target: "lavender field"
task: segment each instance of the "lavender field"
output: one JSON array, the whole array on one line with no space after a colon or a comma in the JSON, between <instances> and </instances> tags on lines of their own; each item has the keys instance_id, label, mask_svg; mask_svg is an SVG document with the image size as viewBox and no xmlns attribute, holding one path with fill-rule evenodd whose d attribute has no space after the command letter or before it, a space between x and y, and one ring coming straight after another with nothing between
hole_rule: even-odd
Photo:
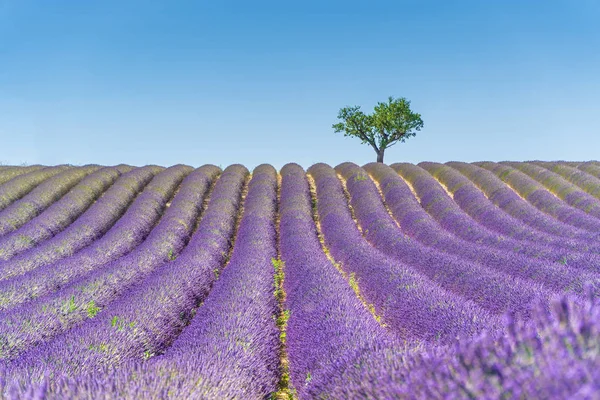
<instances>
[{"instance_id":1,"label":"lavender field","mask_svg":"<svg viewBox=\"0 0 600 400\"><path fill-rule=\"evenodd\" d=\"M164 399L359 399L600 398L600 162L537 162L420 163L314 165L307 169L289 163L279 171L266 163L250 171L242 165L189 167L129 166L0 166L0 394L9 399Z\"/></svg>"}]
</instances>

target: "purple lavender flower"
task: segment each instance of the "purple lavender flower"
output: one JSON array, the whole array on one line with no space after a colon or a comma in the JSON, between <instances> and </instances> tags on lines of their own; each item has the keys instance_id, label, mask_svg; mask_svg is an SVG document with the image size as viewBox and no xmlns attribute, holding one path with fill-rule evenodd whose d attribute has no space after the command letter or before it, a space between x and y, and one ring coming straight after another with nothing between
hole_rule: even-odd
<instances>
[{"instance_id":1,"label":"purple lavender flower","mask_svg":"<svg viewBox=\"0 0 600 400\"><path fill-rule=\"evenodd\" d=\"M546 162L539 161L531 163L545 168L559 175L588 193L593 196L600 199L600 179L586 172L560 162Z\"/></svg>"},{"instance_id":2,"label":"purple lavender flower","mask_svg":"<svg viewBox=\"0 0 600 400\"><path fill-rule=\"evenodd\" d=\"M405 182L399 177L393 169L380 163L372 163L364 166L373 179L379 183L385 203L394 217L406 239L414 239L433 249L440 250L510 275L542 284L550 290L557 292L568 292L583 293L585 286L599 281L597 276L560 263L546 261L498 249L492 246L475 243L454 236L442 228L432 216L423 210ZM397 245L395 243L381 249L392 252ZM391 230L390 237L383 240L398 236L398 232ZM395 239L400 242L402 238Z\"/></svg>"},{"instance_id":3,"label":"purple lavender flower","mask_svg":"<svg viewBox=\"0 0 600 400\"><path fill-rule=\"evenodd\" d=\"M68 256L90 244L104 234L124 212L137 195L161 168L153 166L139 168L124 174L95 202L91 206L87 194L82 195L83 199L77 196L73 199L73 203L56 204L57 207L51 207L35 219L26 224L17 231L3 238L7 240L15 235L22 240L12 244L25 246L28 239L33 236L49 234L53 236L53 232L45 232L44 220L50 222L57 218L62 219L66 207L73 206L77 209L81 205L90 207L64 230L35 247L12 258L0 262L0 281L32 270L38 267ZM114 178L115 171L107 171L106 183L108 186Z\"/></svg>"},{"instance_id":4,"label":"purple lavender flower","mask_svg":"<svg viewBox=\"0 0 600 400\"><path fill-rule=\"evenodd\" d=\"M195 307L206 295L225 261L233 229L236 212L239 207L240 196L219 197L219 191L223 194L233 194L220 191L225 185L241 194L240 186L246 171L234 167L225 171L219 179L219 186L210 201L217 201L218 208L205 216L204 224L175 261L164 264L123 295L102 309L98 308L97 315L52 341L41 345L17 359L13 364L18 368L51 368L56 373L74 374L117 364L162 352L177 336L189 320ZM226 230L206 229L211 221L221 221ZM195 196L187 187L183 187L184 195ZM153 313L146 313L147 309L152 309ZM199 197L195 204L202 203ZM64 350L69 349L67 358Z\"/></svg>"},{"instance_id":5,"label":"purple lavender flower","mask_svg":"<svg viewBox=\"0 0 600 400\"><path fill-rule=\"evenodd\" d=\"M600 391L600 359L597 355L600 350L600 305L590 302L580 305L564 298L553 302L553 311L549 314L543 306L536 312L533 323L525 324L508 317L508 335L498 338L483 335L475 339L465 340L444 348L430 347L421 351L403 352L397 347L380 346L361 353L353 359L345 360L338 370L311 388L309 398L409 398L420 399L443 398L561 398L595 399Z\"/></svg>"},{"instance_id":6,"label":"purple lavender flower","mask_svg":"<svg viewBox=\"0 0 600 400\"><path fill-rule=\"evenodd\" d=\"M543 212L522 198L512 189L492 172L488 170L475 165L461 162L450 162L445 164L459 171L475 184L479 189L483 191L489 200L504 211L528 225L536 229L562 238L565 242L565 246L568 245L577 247L577 243L570 240L575 238L579 241L593 241L598 235L572 226L562 222Z\"/></svg>"},{"instance_id":7,"label":"purple lavender flower","mask_svg":"<svg viewBox=\"0 0 600 400\"><path fill-rule=\"evenodd\" d=\"M496 320L473 302L450 293L404 264L392 259L370 246L362 236L351 217L341 185L334 170L325 164L315 164L307 171L316 181L319 217L325 240L333 256L349 274L354 275L364 296L386 323L404 339L439 342L451 340L460 335L471 335L485 328L493 329L498 325Z\"/></svg>"},{"instance_id":8,"label":"purple lavender flower","mask_svg":"<svg viewBox=\"0 0 600 400\"><path fill-rule=\"evenodd\" d=\"M547 169L531 163L502 162L503 165L508 165L521 171L538 181L547 189L566 203L571 206L597 218L600 218L600 200L582 190L576 185L569 182L559 175ZM597 187L597 179L594 178L593 187Z\"/></svg>"},{"instance_id":9,"label":"purple lavender flower","mask_svg":"<svg viewBox=\"0 0 600 400\"><path fill-rule=\"evenodd\" d=\"M522 318L527 318L532 304L542 299L546 299L550 296L542 289L540 284L531 280L525 281L505 273L499 272L478 263L473 263L459 256L446 254L437 249L425 246L403 235L385 209L375 186L363 169L352 163L344 163L335 168L346 181L350 199L350 204L368 242L380 251L410 267L417 272L423 274L447 290L472 301L494 314L502 314L508 311L516 312Z\"/></svg>"},{"instance_id":10,"label":"purple lavender flower","mask_svg":"<svg viewBox=\"0 0 600 400\"><path fill-rule=\"evenodd\" d=\"M53 263L44 265L25 274L0 282L0 310L4 310L34 298L55 291L76 279L95 270L112 261L130 252L145 239L157 222L171 200L176 204L181 202L180 198L189 198L189 201L200 201L220 170L216 166L207 165L189 174L183 181L175 199L171 199L182 177L182 171L177 168L170 168L158 174L135 200L125 213L105 235L80 251L71 256Z\"/></svg>"},{"instance_id":11,"label":"purple lavender flower","mask_svg":"<svg viewBox=\"0 0 600 400\"><path fill-rule=\"evenodd\" d=\"M92 165L76 168L68 169L50 178L43 182L22 198L9 206L0 213L0 237L15 230L31 219L38 215L45 209L56 201L76 185L80 183L86 176L100 169L100 166Z\"/></svg>"},{"instance_id":12,"label":"purple lavender flower","mask_svg":"<svg viewBox=\"0 0 600 400\"><path fill-rule=\"evenodd\" d=\"M2 212L0 218L5 217L9 227L4 230L10 234L0 238L0 260L7 260L20 253L51 237L67 227L99 197L120 175L120 168L108 167L90 174L62 198L54 203L44 212L17 229L18 218L27 218L28 211L33 213L43 208L43 199L40 195L39 189L44 193L52 193L49 187L60 187L55 181L63 175L78 172L78 168L65 171L49 179L41 184L24 198L13 204Z\"/></svg>"},{"instance_id":13,"label":"purple lavender flower","mask_svg":"<svg viewBox=\"0 0 600 400\"><path fill-rule=\"evenodd\" d=\"M374 342L389 342L394 337L380 326L359 299L343 277L334 267L321 249L311 211L311 200L308 183L302 168L295 164L288 164L281 169L282 180L280 210L281 216L280 227L281 253L285 266L285 278L286 306L290 314L287 330L286 340L290 363L290 369L292 384L301 399L313 382L317 381L327 368L345 355L369 346Z\"/></svg>"},{"instance_id":14,"label":"purple lavender flower","mask_svg":"<svg viewBox=\"0 0 600 400\"><path fill-rule=\"evenodd\" d=\"M55 293L40 298L4 312L0 314L0 335L6 339L0 345L0 358L12 359L24 350L48 340L69 329L75 324L93 316L125 292L140 283L148 275L177 256L186 245L196 224L202 202L202 196L194 193L188 193L166 211L159 223L142 244L130 253L65 286ZM210 204L215 205L233 196L241 190L241 182L248 171L242 166L233 166L238 184L229 183L220 185L221 189L213 191ZM206 229L219 231L227 229L222 218L215 218L210 206L198 231ZM23 326L24 320L29 321Z\"/></svg>"},{"instance_id":15,"label":"purple lavender flower","mask_svg":"<svg viewBox=\"0 0 600 400\"><path fill-rule=\"evenodd\" d=\"M600 230L600 221L592 216L587 214L583 211L570 206L552 194L542 185L524 173L519 170L507 165L488 162L474 163L493 172L504 181L509 183L513 189L519 193L524 198L540 210L554 217L563 222L588 231L596 233Z\"/></svg>"},{"instance_id":16,"label":"purple lavender flower","mask_svg":"<svg viewBox=\"0 0 600 400\"><path fill-rule=\"evenodd\" d=\"M391 165L412 187L418 196L421 204L426 211L439 222L442 227L457 236L473 243L488 245L508 252L570 265L579 268L585 268L595 272L600 272L599 256L584 246L584 241L579 247L579 251L561 248L530 242L519 241L493 231L478 223L455 203L435 179L428 172L417 166L405 163ZM594 246L594 242L588 242L590 247Z\"/></svg>"},{"instance_id":17,"label":"purple lavender flower","mask_svg":"<svg viewBox=\"0 0 600 400\"><path fill-rule=\"evenodd\" d=\"M0 172L0 185L2 185L7 182L14 178L24 174L42 169L45 166L37 165L33 165L25 167L9 166L3 166ZM0 192L3 188L0 186Z\"/></svg>"},{"instance_id":18,"label":"purple lavender flower","mask_svg":"<svg viewBox=\"0 0 600 400\"><path fill-rule=\"evenodd\" d=\"M35 169L32 171L17 176L0 186L0 211L4 209L14 202L28 193L41 183L55 175L72 168L72 167L61 165L62 166L46 167L39 169Z\"/></svg>"},{"instance_id":19,"label":"purple lavender flower","mask_svg":"<svg viewBox=\"0 0 600 400\"><path fill-rule=\"evenodd\" d=\"M580 170L590 174L591 175L597 178L600 178L600 165L599 163L591 162L586 162L584 163L579 163L576 165L571 165L573 166Z\"/></svg>"},{"instance_id":20,"label":"purple lavender flower","mask_svg":"<svg viewBox=\"0 0 600 400\"><path fill-rule=\"evenodd\" d=\"M540 232L521 221L516 217L512 216L493 204L480 190L461 173L446 165L436 163L424 162L418 165L425 169L452 193L454 201L468 214L482 225L516 240L521 240L536 243L542 243L557 247L564 247L574 249L580 248L582 244L589 244L591 239L572 240L566 244L564 239L544 232Z\"/></svg>"}]
</instances>

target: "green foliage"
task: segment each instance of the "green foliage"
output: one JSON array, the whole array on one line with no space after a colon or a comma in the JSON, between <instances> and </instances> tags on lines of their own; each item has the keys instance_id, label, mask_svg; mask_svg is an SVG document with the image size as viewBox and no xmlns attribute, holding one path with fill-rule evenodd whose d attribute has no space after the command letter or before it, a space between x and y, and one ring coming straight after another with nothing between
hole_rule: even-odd
<instances>
[{"instance_id":1,"label":"green foliage","mask_svg":"<svg viewBox=\"0 0 600 400\"><path fill-rule=\"evenodd\" d=\"M379 162L383 162L383 154L386 149L399 142L404 142L408 138L416 135L416 131L420 131L424 125L420 114L412 112L410 108L410 101L404 98L396 99L389 97L387 102L380 102L375 106L373 114L365 114L360 110L360 106L348 106L340 109L337 117L341 122L331 125L335 132L343 132L345 136L350 136L359 138L363 144L369 144L377 153Z\"/></svg>"},{"instance_id":2,"label":"green foliage","mask_svg":"<svg viewBox=\"0 0 600 400\"><path fill-rule=\"evenodd\" d=\"M283 284L284 274L283 270L284 264L283 260L272 258L271 260L273 267L274 265L275 273L274 277L275 283L275 290L274 294L276 298L281 302L284 298L284 293L282 285Z\"/></svg>"},{"instance_id":3,"label":"green foliage","mask_svg":"<svg viewBox=\"0 0 600 400\"><path fill-rule=\"evenodd\" d=\"M359 294L360 292L358 285L358 280L355 276L355 274L356 273L352 272L349 277L349 283L351 287L355 292L355 293Z\"/></svg>"},{"instance_id":4,"label":"green foliage","mask_svg":"<svg viewBox=\"0 0 600 400\"><path fill-rule=\"evenodd\" d=\"M308 371L305 379L305 380L307 383L311 381L312 379L311 373L309 372Z\"/></svg>"},{"instance_id":5,"label":"green foliage","mask_svg":"<svg viewBox=\"0 0 600 400\"><path fill-rule=\"evenodd\" d=\"M92 300L88 303L87 307L87 311L88 317L92 318L95 317L100 310L100 307L96 306L94 300Z\"/></svg>"},{"instance_id":6,"label":"green foliage","mask_svg":"<svg viewBox=\"0 0 600 400\"><path fill-rule=\"evenodd\" d=\"M354 180L355 182L360 181L364 181L368 179L368 176L365 174L361 173L354 176Z\"/></svg>"},{"instance_id":7,"label":"green foliage","mask_svg":"<svg viewBox=\"0 0 600 400\"><path fill-rule=\"evenodd\" d=\"M152 350L146 350L143 355L143 359L146 360L147 360L154 356L156 354L150 351Z\"/></svg>"},{"instance_id":8,"label":"green foliage","mask_svg":"<svg viewBox=\"0 0 600 400\"><path fill-rule=\"evenodd\" d=\"M63 314L69 314L75 311L77 307L75 303L75 296L73 295L62 305L61 310Z\"/></svg>"},{"instance_id":9,"label":"green foliage","mask_svg":"<svg viewBox=\"0 0 600 400\"><path fill-rule=\"evenodd\" d=\"M562 264L566 266L568 265L568 261L566 256L564 256L558 261Z\"/></svg>"}]
</instances>

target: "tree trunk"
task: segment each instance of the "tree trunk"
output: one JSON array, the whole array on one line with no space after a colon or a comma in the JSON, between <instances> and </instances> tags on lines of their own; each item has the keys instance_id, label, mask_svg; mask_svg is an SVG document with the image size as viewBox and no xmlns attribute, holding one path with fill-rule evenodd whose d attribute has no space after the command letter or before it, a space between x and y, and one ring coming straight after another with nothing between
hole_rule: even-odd
<instances>
[{"instance_id":1,"label":"tree trunk","mask_svg":"<svg viewBox=\"0 0 600 400\"><path fill-rule=\"evenodd\" d=\"M384 157L384 153L385 149L380 149L377 153L377 162L382 163L383 163Z\"/></svg>"}]
</instances>

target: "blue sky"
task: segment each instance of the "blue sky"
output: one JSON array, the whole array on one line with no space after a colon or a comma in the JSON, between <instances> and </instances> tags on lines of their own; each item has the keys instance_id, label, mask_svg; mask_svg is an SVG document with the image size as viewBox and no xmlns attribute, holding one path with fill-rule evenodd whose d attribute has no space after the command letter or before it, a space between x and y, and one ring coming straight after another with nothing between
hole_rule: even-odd
<instances>
[{"instance_id":1,"label":"blue sky","mask_svg":"<svg viewBox=\"0 0 600 400\"><path fill-rule=\"evenodd\" d=\"M581 160L600 159L600 0L500 1L264 1L66 1L0 0L0 160L4 163L69 163L190 165L243 163L250 168L265 162L278 167L293 161L307 167L316 162L338 163L349 160L361 164L376 160L372 148L332 131L338 109L346 105L361 105L365 112L391 95L411 99L413 110L421 113L426 126L417 136L386 151L386 162L558 159Z\"/></svg>"}]
</instances>

